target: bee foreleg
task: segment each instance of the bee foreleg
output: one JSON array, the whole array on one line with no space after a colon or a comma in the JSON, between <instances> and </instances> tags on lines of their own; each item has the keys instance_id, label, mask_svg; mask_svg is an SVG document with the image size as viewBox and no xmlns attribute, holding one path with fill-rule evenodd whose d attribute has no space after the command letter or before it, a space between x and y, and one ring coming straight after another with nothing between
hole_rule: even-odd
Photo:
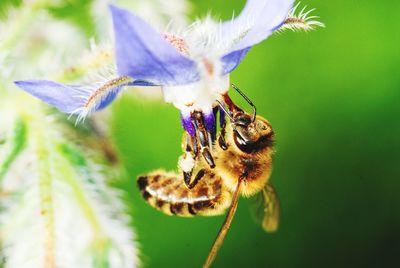
<instances>
[{"instance_id":1,"label":"bee foreleg","mask_svg":"<svg viewBox=\"0 0 400 268\"><path fill-rule=\"evenodd\" d=\"M226 123L225 121L221 126L221 129L220 134L218 140L219 145L223 150L227 150L228 147L225 139L226 129L225 131Z\"/></svg>"},{"instance_id":2,"label":"bee foreleg","mask_svg":"<svg viewBox=\"0 0 400 268\"><path fill-rule=\"evenodd\" d=\"M208 148L206 147L201 149L204 149L202 150L202 154L204 158L208 164L211 168L214 168L215 166L214 160Z\"/></svg>"},{"instance_id":3,"label":"bee foreleg","mask_svg":"<svg viewBox=\"0 0 400 268\"><path fill-rule=\"evenodd\" d=\"M194 159L196 159L198 156L199 146L196 137L193 137L189 135L186 133L186 139L184 149L186 153L191 153Z\"/></svg>"},{"instance_id":4,"label":"bee foreleg","mask_svg":"<svg viewBox=\"0 0 400 268\"><path fill-rule=\"evenodd\" d=\"M216 140L216 136L217 132L216 124L215 122L217 122L218 113L220 109L219 110L219 106L215 106L213 109L213 115L215 125L214 126L211 130L210 134L211 140L212 142Z\"/></svg>"},{"instance_id":5,"label":"bee foreleg","mask_svg":"<svg viewBox=\"0 0 400 268\"><path fill-rule=\"evenodd\" d=\"M209 134L207 130L206 129L204 122L204 117L202 113L203 112L194 112L192 115L192 121L195 128L196 134L200 148L201 153L209 166L214 169L215 165L214 160L211 154L210 149L212 146L212 142L209 138Z\"/></svg>"}]
</instances>

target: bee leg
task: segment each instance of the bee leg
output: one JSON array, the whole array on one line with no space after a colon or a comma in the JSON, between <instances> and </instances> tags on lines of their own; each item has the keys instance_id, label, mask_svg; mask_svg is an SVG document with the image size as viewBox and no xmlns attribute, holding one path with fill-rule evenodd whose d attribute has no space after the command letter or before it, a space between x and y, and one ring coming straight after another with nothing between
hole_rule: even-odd
<instances>
[{"instance_id":1,"label":"bee leg","mask_svg":"<svg viewBox=\"0 0 400 268\"><path fill-rule=\"evenodd\" d=\"M232 199L228 212L222 225L212 246L205 262L203 266L203 268L209 268L213 262L217 254L223 243L231 224L233 219L236 212L237 207L242 185L243 178L239 178L236 188L232 195Z\"/></svg>"},{"instance_id":2,"label":"bee leg","mask_svg":"<svg viewBox=\"0 0 400 268\"><path fill-rule=\"evenodd\" d=\"M214 160L208 148L206 148L208 147L204 148L202 154L208 164L211 168L214 168L215 166Z\"/></svg>"},{"instance_id":3,"label":"bee leg","mask_svg":"<svg viewBox=\"0 0 400 268\"><path fill-rule=\"evenodd\" d=\"M183 171L184 182L186 186L190 189L191 189L197 185L197 184L200 180L205 174L205 170L203 169L199 170L196 175L193 181L192 180L194 165L191 166L190 169L185 169L185 164L181 161L180 165ZM193 139L191 136L187 135L185 150L187 154L191 155L193 158L191 159L195 159L199 156L197 155L198 151L197 147L198 145L196 139Z\"/></svg>"},{"instance_id":4,"label":"bee leg","mask_svg":"<svg viewBox=\"0 0 400 268\"><path fill-rule=\"evenodd\" d=\"M179 161L179 165L183 172L183 176L185 185L189 187L191 180L194 167L194 163L198 156L198 144L196 138L191 136L191 135L186 134L186 136L184 140L183 148L185 152L185 154L181 157Z\"/></svg>"},{"instance_id":5,"label":"bee leg","mask_svg":"<svg viewBox=\"0 0 400 268\"><path fill-rule=\"evenodd\" d=\"M220 105L215 107L215 109L216 107L218 112L218 109L220 113L219 117L220 129L221 127L220 133L218 139L218 143L221 149L226 150L227 150L228 146L225 139L226 131L225 126L226 128L226 118L225 118L227 115L225 111L225 108L223 108L223 104L220 102L219 101ZM216 111L215 116L217 113Z\"/></svg>"},{"instance_id":6,"label":"bee leg","mask_svg":"<svg viewBox=\"0 0 400 268\"><path fill-rule=\"evenodd\" d=\"M221 129L219 138L218 139L219 146L222 148L220 149L227 150L228 147L225 139L226 130L225 129L226 124L224 123Z\"/></svg>"},{"instance_id":7,"label":"bee leg","mask_svg":"<svg viewBox=\"0 0 400 268\"><path fill-rule=\"evenodd\" d=\"M211 134L211 139L213 143L216 139L217 130L216 125L218 113L220 109L219 110L219 106L215 106L213 109L213 120L214 124L209 133Z\"/></svg>"},{"instance_id":8,"label":"bee leg","mask_svg":"<svg viewBox=\"0 0 400 268\"><path fill-rule=\"evenodd\" d=\"M212 156L212 151L213 147L212 146L216 139L216 115L214 109L212 110L214 111L207 113L203 113L203 121L207 133L208 143L205 150L202 152L203 156L209 164L213 162L214 162ZM210 167L214 167L211 164Z\"/></svg>"},{"instance_id":9,"label":"bee leg","mask_svg":"<svg viewBox=\"0 0 400 268\"><path fill-rule=\"evenodd\" d=\"M188 188L191 189L197 185L197 184L200 180L205 174L205 170L203 169L201 169L196 175L193 181L193 182L188 185Z\"/></svg>"},{"instance_id":10,"label":"bee leg","mask_svg":"<svg viewBox=\"0 0 400 268\"><path fill-rule=\"evenodd\" d=\"M215 164L212 156L210 152L211 145L210 142L209 137L209 133L208 133L204 123L204 117L202 112L198 112L194 111L192 115L192 121L195 128L197 139L199 143L200 151L207 163L211 168L215 168Z\"/></svg>"},{"instance_id":11,"label":"bee leg","mask_svg":"<svg viewBox=\"0 0 400 268\"><path fill-rule=\"evenodd\" d=\"M191 155L193 159L196 159L198 157L199 149L199 145L198 145L196 137L192 137L192 136L186 133L183 143L182 148L185 153Z\"/></svg>"},{"instance_id":12,"label":"bee leg","mask_svg":"<svg viewBox=\"0 0 400 268\"><path fill-rule=\"evenodd\" d=\"M189 189L190 187L191 183L190 185L192 175L192 171L187 171L189 172L183 171L183 175L185 184Z\"/></svg>"}]
</instances>

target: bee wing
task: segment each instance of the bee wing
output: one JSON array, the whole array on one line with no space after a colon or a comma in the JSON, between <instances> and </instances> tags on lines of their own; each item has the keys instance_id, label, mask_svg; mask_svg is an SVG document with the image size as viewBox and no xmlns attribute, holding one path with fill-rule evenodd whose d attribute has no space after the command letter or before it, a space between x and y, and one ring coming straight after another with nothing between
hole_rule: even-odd
<instances>
[{"instance_id":1,"label":"bee wing","mask_svg":"<svg viewBox=\"0 0 400 268\"><path fill-rule=\"evenodd\" d=\"M277 230L279 223L280 209L280 205L278 197L276 192L274 188L271 184L267 184L256 196L252 201L253 205L252 206L252 213L256 221L261 224L262 228L267 232L273 232Z\"/></svg>"},{"instance_id":2,"label":"bee wing","mask_svg":"<svg viewBox=\"0 0 400 268\"><path fill-rule=\"evenodd\" d=\"M262 195L264 210L264 215L262 221L262 226L265 231L269 232L273 232L277 230L279 224L280 212L280 205L278 196L274 188L271 184L266 184L262 191Z\"/></svg>"}]
</instances>

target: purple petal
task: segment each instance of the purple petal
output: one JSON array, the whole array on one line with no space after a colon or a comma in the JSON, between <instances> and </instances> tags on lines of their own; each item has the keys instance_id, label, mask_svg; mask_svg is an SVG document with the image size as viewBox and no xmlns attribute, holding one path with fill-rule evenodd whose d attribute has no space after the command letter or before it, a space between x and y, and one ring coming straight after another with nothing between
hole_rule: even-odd
<instances>
[{"instance_id":1,"label":"purple petal","mask_svg":"<svg viewBox=\"0 0 400 268\"><path fill-rule=\"evenodd\" d=\"M121 90L122 88L122 86L120 86L110 91L110 93L106 95L102 98L101 99L95 106L94 110L90 111L92 112L97 111L103 109L109 105L116 97Z\"/></svg>"},{"instance_id":2,"label":"purple petal","mask_svg":"<svg viewBox=\"0 0 400 268\"><path fill-rule=\"evenodd\" d=\"M141 80L136 80L132 82L127 84L129 86L145 86L149 87L153 86L157 86L157 85L147 81Z\"/></svg>"},{"instance_id":3,"label":"purple petal","mask_svg":"<svg viewBox=\"0 0 400 268\"><path fill-rule=\"evenodd\" d=\"M60 84L52 81L42 80L27 80L25 81L15 81L16 85L25 91L47 103L55 107L62 112L71 113L75 111L79 108L84 106L86 100L80 96L86 91L81 89L77 86L69 86Z\"/></svg>"},{"instance_id":4,"label":"purple petal","mask_svg":"<svg viewBox=\"0 0 400 268\"><path fill-rule=\"evenodd\" d=\"M250 49L250 47L248 47L248 48L231 52L223 56L221 59L222 65L223 63L222 70L223 70L222 74L225 75L233 71L238 65Z\"/></svg>"},{"instance_id":5,"label":"purple petal","mask_svg":"<svg viewBox=\"0 0 400 268\"><path fill-rule=\"evenodd\" d=\"M189 113L185 113L181 112L181 122L183 127L186 131L187 133L193 137L195 136L195 129L192 122L191 118L191 114Z\"/></svg>"},{"instance_id":6,"label":"purple petal","mask_svg":"<svg viewBox=\"0 0 400 268\"><path fill-rule=\"evenodd\" d=\"M249 49L254 45L259 43L264 40L277 29L280 27L292 7L294 0L248 0L243 10L239 16L232 21L225 22L221 26L221 31L227 33L237 32L241 29L245 30L245 26L249 24L251 26L240 41L232 47L232 49L221 58L223 65L223 76L235 69Z\"/></svg>"},{"instance_id":7,"label":"purple petal","mask_svg":"<svg viewBox=\"0 0 400 268\"><path fill-rule=\"evenodd\" d=\"M204 116L204 121L206 129L208 132L213 133L215 130L215 118L214 114L212 110L208 111L205 111L203 112Z\"/></svg>"},{"instance_id":8,"label":"purple petal","mask_svg":"<svg viewBox=\"0 0 400 268\"><path fill-rule=\"evenodd\" d=\"M69 113L78 113L85 109L89 112L94 112L104 108L112 102L124 86L145 85L149 86L150 84L143 81L135 81L129 80L118 83L111 83L109 87L89 88L77 85L65 85L46 80L28 80L24 81L15 81L16 85L25 91L47 103L55 107L62 112Z\"/></svg>"},{"instance_id":9,"label":"purple petal","mask_svg":"<svg viewBox=\"0 0 400 268\"><path fill-rule=\"evenodd\" d=\"M114 25L116 56L117 66L119 74L123 76L126 75L134 78L151 82L155 84L164 85L174 85L187 84L199 80L200 76L198 72L196 63L182 54L174 47L170 44L156 31L148 24L138 17L127 11L114 6L110 6Z\"/></svg>"},{"instance_id":10,"label":"purple petal","mask_svg":"<svg viewBox=\"0 0 400 268\"><path fill-rule=\"evenodd\" d=\"M225 124L226 123L225 116L226 116L224 111L223 109L219 107L220 116L219 120L220 118L220 127L222 128Z\"/></svg>"}]
</instances>

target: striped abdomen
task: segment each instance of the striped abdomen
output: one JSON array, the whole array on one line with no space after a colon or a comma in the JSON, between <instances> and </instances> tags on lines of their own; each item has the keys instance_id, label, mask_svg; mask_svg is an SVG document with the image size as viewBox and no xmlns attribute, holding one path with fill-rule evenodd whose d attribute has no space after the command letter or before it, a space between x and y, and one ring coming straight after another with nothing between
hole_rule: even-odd
<instances>
[{"instance_id":1,"label":"striped abdomen","mask_svg":"<svg viewBox=\"0 0 400 268\"><path fill-rule=\"evenodd\" d=\"M212 173L205 171L202 179L190 190L183 181L183 177L175 173L168 173L164 171L155 171L155 172L145 175L139 177L137 183L144 199L152 206L166 214L171 215L185 216L204 215L218 215L223 213L229 205L231 201L231 194L225 189L221 178Z\"/></svg>"}]
</instances>

